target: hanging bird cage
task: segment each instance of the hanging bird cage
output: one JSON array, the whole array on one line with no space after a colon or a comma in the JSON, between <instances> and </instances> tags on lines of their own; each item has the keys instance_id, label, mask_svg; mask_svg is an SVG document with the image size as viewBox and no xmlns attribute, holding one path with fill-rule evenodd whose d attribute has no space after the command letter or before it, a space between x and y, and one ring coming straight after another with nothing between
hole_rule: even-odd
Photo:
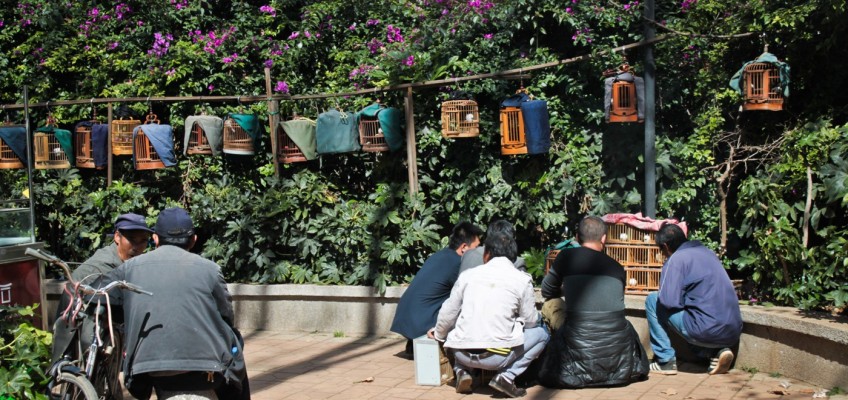
<instances>
[{"instance_id":1,"label":"hanging bird cage","mask_svg":"<svg viewBox=\"0 0 848 400\"><path fill-rule=\"evenodd\" d=\"M112 152L113 155L133 155L133 130L142 123L138 120L130 118L128 119L116 119L111 122Z\"/></svg>"},{"instance_id":2,"label":"hanging bird cage","mask_svg":"<svg viewBox=\"0 0 848 400\"><path fill-rule=\"evenodd\" d=\"M190 154L213 155L212 148L203 129L198 122L194 122L192 126L188 144L187 145L187 153Z\"/></svg>"},{"instance_id":3,"label":"hanging bird cage","mask_svg":"<svg viewBox=\"0 0 848 400\"><path fill-rule=\"evenodd\" d=\"M502 107L500 112L501 134L501 151L502 155L510 155L527 154L526 140L524 122L520 107Z\"/></svg>"},{"instance_id":4,"label":"hanging bird cage","mask_svg":"<svg viewBox=\"0 0 848 400\"><path fill-rule=\"evenodd\" d=\"M282 125L277 130L277 136L278 150L277 154L280 162L285 163L306 162L307 158L291 137L286 133ZM305 119L295 115L292 120Z\"/></svg>"},{"instance_id":5,"label":"hanging bird cage","mask_svg":"<svg viewBox=\"0 0 848 400\"><path fill-rule=\"evenodd\" d=\"M254 139L240 126L236 120L230 117L224 121L223 148L223 152L228 154L245 155L254 155Z\"/></svg>"},{"instance_id":6,"label":"hanging bird cage","mask_svg":"<svg viewBox=\"0 0 848 400\"><path fill-rule=\"evenodd\" d=\"M609 122L638 122L636 91L636 86L635 82L621 81L615 81L612 85L612 95L610 109Z\"/></svg>"},{"instance_id":7,"label":"hanging bird cage","mask_svg":"<svg viewBox=\"0 0 848 400\"><path fill-rule=\"evenodd\" d=\"M56 127L56 120L52 116L48 116L45 131L36 131L33 137L34 153L34 169L63 169L70 168L70 163L67 155L63 149L54 131Z\"/></svg>"},{"instance_id":8,"label":"hanging bird cage","mask_svg":"<svg viewBox=\"0 0 848 400\"><path fill-rule=\"evenodd\" d=\"M743 75L743 79L745 83L743 110L754 110L781 111L783 108L784 99L780 85L780 76L778 68L775 64L767 63L757 62L749 64L744 68Z\"/></svg>"},{"instance_id":9,"label":"hanging bird cage","mask_svg":"<svg viewBox=\"0 0 848 400\"><path fill-rule=\"evenodd\" d=\"M479 115L477 102L472 99L461 99L456 97L465 95L464 92L452 94L452 99L443 102L441 106L442 136L446 138L466 138L479 136Z\"/></svg>"},{"instance_id":10,"label":"hanging bird cage","mask_svg":"<svg viewBox=\"0 0 848 400\"><path fill-rule=\"evenodd\" d=\"M360 120L359 125L360 142L362 146L362 150L366 152L384 152L389 151L389 147L378 119L366 117L362 116Z\"/></svg>"},{"instance_id":11,"label":"hanging bird cage","mask_svg":"<svg viewBox=\"0 0 848 400\"><path fill-rule=\"evenodd\" d=\"M166 167L155 150L149 138L144 132L143 125L136 132L134 140L134 162L136 170L140 170L161 169ZM156 115L151 112L146 117L145 125L154 124L159 124L160 121Z\"/></svg>"},{"instance_id":12,"label":"hanging bird cage","mask_svg":"<svg viewBox=\"0 0 848 400\"><path fill-rule=\"evenodd\" d=\"M99 123L94 122L91 124L79 125L75 130L74 135L75 163L77 168L96 168L93 152L93 143L92 136L93 126Z\"/></svg>"},{"instance_id":13,"label":"hanging bird cage","mask_svg":"<svg viewBox=\"0 0 848 400\"><path fill-rule=\"evenodd\" d=\"M0 169L21 169L26 168L24 164L11 147L6 144L2 138L0 138ZM6 124L1 127L4 128L10 128L14 127L19 128L23 128L23 126Z\"/></svg>"}]
</instances>

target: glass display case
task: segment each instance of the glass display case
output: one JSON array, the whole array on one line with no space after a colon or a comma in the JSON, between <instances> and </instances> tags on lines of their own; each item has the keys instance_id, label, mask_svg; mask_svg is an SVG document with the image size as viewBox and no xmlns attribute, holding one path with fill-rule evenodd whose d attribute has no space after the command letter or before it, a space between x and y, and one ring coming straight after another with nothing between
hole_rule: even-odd
<instances>
[{"instance_id":1,"label":"glass display case","mask_svg":"<svg viewBox=\"0 0 848 400\"><path fill-rule=\"evenodd\" d=\"M0 246L7 246L34 243L34 228L32 225L32 211L28 200L24 200L0 201Z\"/></svg>"}]
</instances>

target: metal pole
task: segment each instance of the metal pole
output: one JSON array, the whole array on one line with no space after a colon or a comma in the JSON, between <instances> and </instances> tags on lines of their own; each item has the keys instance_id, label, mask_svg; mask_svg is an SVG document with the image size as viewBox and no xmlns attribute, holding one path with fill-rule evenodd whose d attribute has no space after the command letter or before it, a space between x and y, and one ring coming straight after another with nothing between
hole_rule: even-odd
<instances>
[{"instance_id":1,"label":"metal pole","mask_svg":"<svg viewBox=\"0 0 848 400\"><path fill-rule=\"evenodd\" d=\"M113 174L113 164L112 133L113 111L113 104L108 102L107 121L107 130L108 134L107 143L107 152L108 156L107 161L107 187L111 186Z\"/></svg>"},{"instance_id":2,"label":"metal pole","mask_svg":"<svg viewBox=\"0 0 848 400\"><path fill-rule=\"evenodd\" d=\"M413 88L408 87L405 97L405 109L406 131L407 152L408 164L409 195L412 200L415 196L418 191L417 153L414 121L413 98Z\"/></svg>"},{"instance_id":3,"label":"metal pole","mask_svg":"<svg viewBox=\"0 0 848 400\"><path fill-rule=\"evenodd\" d=\"M647 45L644 52L645 61L645 118L644 169L645 189L643 207L645 217L656 218L656 158L655 135L655 63L653 53L653 45ZM647 0L645 11L645 41L651 41L655 35L654 27L649 21L654 20L654 0Z\"/></svg>"},{"instance_id":4,"label":"metal pole","mask_svg":"<svg viewBox=\"0 0 848 400\"><path fill-rule=\"evenodd\" d=\"M277 139L277 128L279 121L279 109L277 100L272 100L272 93L270 69L266 67L264 70L265 78L266 94L268 97L268 101L267 105L269 114L270 134L270 138L272 150L272 154L275 177L279 177L280 174L279 169L280 169L278 156Z\"/></svg>"},{"instance_id":5,"label":"metal pole","mask_svg":"<svg viewBox=\"0 0 848 400\"><path fill-rule=\"evenodd\" d=\"M33 139L30 127L29 102L28 91L28 86L24 85L23 90L23 94L25 122L27 153L27 171L28 181L30 217L30 242L34 244L35 240L34 229L35 231L34 204L33 177L33 171L34 155L32 150L33 148Z\"/></svg>"}]
</instances>

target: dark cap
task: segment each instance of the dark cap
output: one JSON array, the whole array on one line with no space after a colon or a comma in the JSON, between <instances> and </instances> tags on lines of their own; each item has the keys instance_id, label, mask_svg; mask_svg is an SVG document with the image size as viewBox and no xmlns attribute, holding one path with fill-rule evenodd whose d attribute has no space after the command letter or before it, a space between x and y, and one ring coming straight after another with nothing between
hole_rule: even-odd
<instances>
[{"instance_id":1,"label":"dark cap","mask_svg":"<svg viewBox=\"0 0 848 400\"><path fill-rule=\"evenodd\" d=\"M140 230L148 232L153 232L147 225L144 217L140 215L133 213L127 213L119 216L116 220L115 225L115 229L123 231L130 230Z\"/></svg>"},{"instance_id":2,"label":"dark cap","mask_svg":"<svg viewBox=\"0 0 848 400\"><path fill-rule=\"evenodd\" d=\"M194 235L194 226L190 216L184 209L177 207L165 209L161 211L157 219L154 229L155 233L159 236L176 238L189 237Z\"/></svg>"}]
</instances>

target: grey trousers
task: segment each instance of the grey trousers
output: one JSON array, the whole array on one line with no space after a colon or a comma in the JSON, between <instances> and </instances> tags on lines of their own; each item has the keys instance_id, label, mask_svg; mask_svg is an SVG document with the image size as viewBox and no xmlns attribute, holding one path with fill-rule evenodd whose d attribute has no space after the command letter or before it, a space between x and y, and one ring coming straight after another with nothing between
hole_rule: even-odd
<instances>
[{"instance_id":1,"label":"grey trousers","mask_svg":"<svg viewBox=\"0 0 848 400\"><path fill-rule=\"evenodd\" d=\"M456 367L468 370L474 368L497 371L505 378L512 381L529 367L530 363L539 356L544 349L551 335L540 325L533 328L525 329L524 334L525 341L523 346L517 346L511 349L510 354L502 355L490 353L476 354L460 349L452 349L456 362Z\"/></svg>"}]
</instances>

